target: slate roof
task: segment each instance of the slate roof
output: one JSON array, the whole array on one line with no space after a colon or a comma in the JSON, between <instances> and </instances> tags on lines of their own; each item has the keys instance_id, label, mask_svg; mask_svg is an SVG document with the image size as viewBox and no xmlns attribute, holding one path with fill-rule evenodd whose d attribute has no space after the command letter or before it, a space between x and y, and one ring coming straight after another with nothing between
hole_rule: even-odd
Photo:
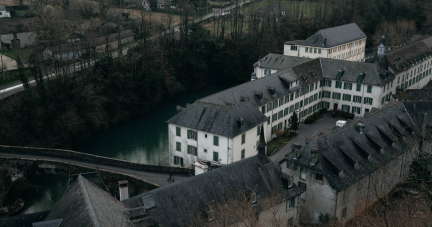
<instances>
[{"instance_id":1,"label":"slate roof","mask_svg":"<svg viewBox=\"0 0 432 227\"><path fill-rule=\"evenodd\" d=\"M345 81L355 83L360 83L377 86L383 86L393 81L396 78L393 74L381 67L381 65L376 63L372 63L356 62L325 58L321 58L321 64L324 78L329 79ZM343 75L338 79L338 71L344 69ZM361 73L365 73L361 80L359 77Z\"/></svg>"},{"instance_id":2,"label":"slate roof","mask_svg":"<svg viewBox=\"0 0 432 227\"><path fill-rule=\"evenodd\" d=\"M431 81L422 88L420 89L408 89L401 93L402 96L400 97L399 98L400 101L431 101L432 99L432 81Z\"/></svg>"},{"instance_id":3,"label":"slate roof","mask_svg":"<svg viewBox=\"0 0 432 227\"><path fill-rule=\"evenodd\" d=\"M363 31L360 29L356 23L348 24L330 28L324 29L317 32L313 35L306 39L302 44L304 46L320 47L324 47L328 48L332 47L351 42L357 40L367 38Z\"/></svg>"},{"instance_id":4,"label":"slate roof","mask_svg":"<svg viewBox=\"0 0 432 227\"><path fill-rule=\"evenodd\" d=\"M6 9L4 5L0 5L0 11L6 10Z\"/></svg>"},{"instance_id":5,"label":"slate roof","mask_svg":"<svg viewBox=\"0 0 432 227\"><path fill-rule=\"evenodd\" d=\"M89 181L97 186L101 189L109 193L109 191L107 187L100 176L99 172L95 171L96 172L92 172L77 174L71 175L71 179L69 180L73 181L76 180L79 175L80 177L80 175L84 177Z\"/></svg>"},{"instance_id":6,"label":"slate roof","mask_svg":"<svg viewBox=\"0 0 432 227\"><path fill-rule=\"evenodd\" d=\"M290 68L308 61L312 60L311 58L297 57L293 56L289 56L277 54L269 54L254 64L254 67L258 66L258 65L263 68L266 68L278 70L284 70Z\"/></svg>"},{"instance_id":7,"label":"slate roof","mask_svg":"<svg viewBox=\"0 0 432 227\"><path fill-rule=\"evenodd\" d=\"M302 190L295 185L291 188L287 190L287 182L281 178L283 176L279 166L264 155L256 155L222 167L200 175L147 192L123 201L128 206L134 208L143 207L144 203L142 198L147 198L144 200L148 209L146 210L147 214L157 223L162 226L172 226L189 225L194 216L212 207L211 206L231 199L239 193L245 192L249 189L255 190L257 197L257 210L262 209L260 199L264 198L268 195L280 192L284 194L285 199L291 198L302 193Z\"/></svg>"},{"instance_id":8,"label":"slate roof","mask_svg":"<svg viewBox=\"0 0 432 227\"><path fill-rule=\"evenodd\" d=\"M305 85L319 81L322 79L322 75L319 69L319 59L313 59L313 60L303 63L292 68L288 69L263 77L256 80L247 82L239 85L214 94L204 98L200 101L222 105L227 105L227 103L237 104L242 102L241 96L248 97L251 103L258 107L283 97L296 91ZM308 72L302 76L307 77L307 82L304 82L296 72ZM269 88L275 88L275 94L273 95L270 93ZM309 69L317 72L315 78L309 71ZM297 81L299 79L299 85L290 85L289 83ZM262 94L264 98L259 99L256 93Z\"/></svg>"},{"instance_id":9,"label":"slate roof","mask_svg":"<svg viewBox=\"0 0 432 227\"><path fill-rule=\"evenodd\" d=\"M430 99L425 102L403 102L405 107L409 114L412 120L419 131L422 131L425 115L429 116L427 118L427 119L425 131L425 138L427 139L431 139L432 137L432 104L431 99Z\"/></svg>"},{"instance_id":10,"label":"slate roof","mask_svg":"<svg viewBox=\"0 0 432 227\"><path fill-rule=\"evenodd\" d=\"M396 72L406 70L419 63L425 59L432 58L432 50L431 48L432 38L426 38L396 49L390 51L386 54L386 58L390 68Z\"/></svg>"},{"instance_id":11,"label":"slate roof","mask_svg":"<svg viewBox=\"0 0 432 227\"><path fill-rule=\"evenodd\" d=\"M45 220L63 219L61 223L61 227L77 227L75 226L86 227L96 226L105 227L113 227L122 226L123 221L123 214L122 212L128 209L125 205L114 198L107 192L103 190L91 182L81 175L72 180L60 198L55 204L51 211L48 215Z\"/></svg>"},{"instance_id":12,"label":"slate roof","mask_svg":"<svg viewBox=\"0 0 432 227\"><path fill-rule=\"evenodd\" d=\"M307 141L307 144L302 148L288 155L285 160L302 166L306 166L322 173L334 189L341 191L381 166L386 164L392 158L399 155L407 149L409 145L401 138L400 134L407 135L412 132L419 136L419 131L412 122L408 112L404 111L405 107L403 103L398 103L380 111L371 114L361 119L316 139ZM360 133L358 125L360 123L364 124L363 133ZM316 153L313 149L317 149Z\"/></svg>"},{"instance_id":13,"label":"slate roof","mask_svg":"<svg viewBox=\"0 0 432 227\"><path fill-rule=\"evenodd\" d=\"M43 221L46 218L50 211L43 211L41 212L34 213L30 214L27 214L16 216L5 218L0 219L0 226L3 227L32 227L32 223L37 222Z\"/></svg>"},{"instance_id":14,"label":"slate roof","mask_svg":"<svg viewBox=\"0 0 432 227\"><path fill-rule=\"evenodd\" d=\"M260 112L257 107L253 105L250 101L246 101L227 106L204 102L205 101L196 101L196 102L188 106L168 121L169 123L181 126L211 133L232 138L252 128L256 127L266 121L267 121L267 117ZM238 122L238 117L242 117L244 122L244 126L240 126Z\"/></svg>"}]
</instances>

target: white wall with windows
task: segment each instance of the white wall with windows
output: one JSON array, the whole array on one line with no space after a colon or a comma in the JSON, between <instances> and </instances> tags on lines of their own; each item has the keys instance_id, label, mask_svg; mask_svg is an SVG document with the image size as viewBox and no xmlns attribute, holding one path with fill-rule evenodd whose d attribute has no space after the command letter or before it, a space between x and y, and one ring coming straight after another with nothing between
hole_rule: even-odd
<instances>
[{"instance_id":1,"label":"white wall with windows","mask_svg":"<svg viewBox=\"0 0 432 227\"><path fill-rule=\"evenodd\" d=\"M232 156L233 154L233 139L201 131L199 131L171 124L169 124L169 161L170 165L182 165L188 167L192 166L194 162L198 159L218 162L222 164L228 164L233 162Z\"/></svg>"}]
</instances>

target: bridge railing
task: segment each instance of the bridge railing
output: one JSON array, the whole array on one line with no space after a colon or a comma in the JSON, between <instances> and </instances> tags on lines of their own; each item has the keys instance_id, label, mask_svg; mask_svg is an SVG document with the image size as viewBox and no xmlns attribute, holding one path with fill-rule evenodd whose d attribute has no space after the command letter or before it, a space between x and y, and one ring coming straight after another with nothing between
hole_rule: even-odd
<instances>
[{"instance_id":1,"label":"bridge railing","mask_svg":"<svg viewBox=\"0 0 432 227\"><path fill-rule=\"evenodd\" d=\"M0 152L3 153L30 155L41 156L73 160L91 163L99 165L104 165L117 167L129 169L147 171L171 173L169 172L178 173L193 174L194 170L191 168L173 166L159 165L153 165L137 163L128 161L89 154L69 150L57 149L46 148L24 147L14 146L0 145Z\"/></svg>"}]
</instances>

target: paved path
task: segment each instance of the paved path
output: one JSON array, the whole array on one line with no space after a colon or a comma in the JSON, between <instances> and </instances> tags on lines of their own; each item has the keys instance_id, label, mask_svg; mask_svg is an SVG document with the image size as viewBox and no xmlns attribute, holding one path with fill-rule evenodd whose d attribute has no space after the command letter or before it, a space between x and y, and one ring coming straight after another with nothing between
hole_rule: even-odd
<instances>
[{"instance_id":1,"label":"paved path","mask_svg":"<svg viewBox=\"0 0 432 227\"><path fill-rule=\"evenodd\" d=\"M171 183L167 181L169 173L156 172L136 170L117 167L113 166L103 165L98 165L93 163L61 158L45 156L41 156L21 154L0 153L0 157L7 157L27 159L45 160L57 162L69 163L69 164L82 166L96 169L98 168L101 170L106 170L117 173L130 175L161 186L166 185ZM187 174L174 173L174 178L176 182L183 180L191 176Z\"/></svg>"},{"instance_id":2,"label":"paved path","mask_svg":"<svg viewBox=\"0 0 432 227\"><path fill-rule=\"evenodd\" d=\"M295 143L303 145L305 144L305 139L308 137L312 137L315 132L327 132L333 131L336 121L342 119L336 118L332 118L331 113L327 113L325 116L312 124L305 124L301 123L297 132L297 137L292 140L270 157L270 159L277 162L283 159L285 155L291 153L291 144Z\"/></svg>"}]
</instances>

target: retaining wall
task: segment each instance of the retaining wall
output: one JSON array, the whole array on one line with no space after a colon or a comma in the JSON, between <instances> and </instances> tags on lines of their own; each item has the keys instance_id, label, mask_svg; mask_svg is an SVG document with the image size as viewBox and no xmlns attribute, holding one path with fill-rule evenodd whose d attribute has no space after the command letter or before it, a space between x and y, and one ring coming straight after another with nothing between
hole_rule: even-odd
<instances>
[{"instance_id":1,"label":"retaining wall","mask_svg":"<svg viewBox=\"0 0 432 227\"><path fill-rule=\"evenodd\" d=\"M156 165L152 165L137 163L116 159L83 153L74 151L58 149L41 148L27 147L22 147L12 146L0 145L0 152L4 153L23 154L41 156L54 157L86 162L92 163L100 165L105 165L137 170L159 172L193 174L194 170L191 168L172 166Z\"/></svg>"}]
</instances>

